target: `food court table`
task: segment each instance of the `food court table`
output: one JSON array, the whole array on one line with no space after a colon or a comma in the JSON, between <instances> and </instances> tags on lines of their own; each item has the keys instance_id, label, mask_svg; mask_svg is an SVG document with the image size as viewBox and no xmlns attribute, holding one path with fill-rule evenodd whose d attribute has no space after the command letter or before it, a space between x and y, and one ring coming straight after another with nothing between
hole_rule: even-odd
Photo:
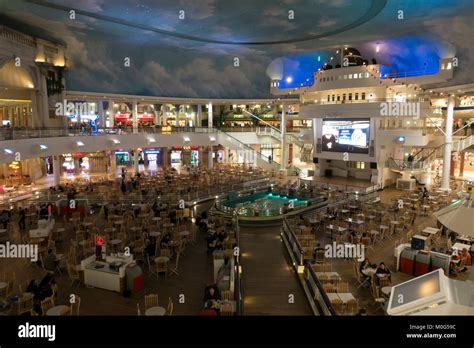
<instances>
[{"instance_id":1,"label":"food court table","mask_svg":"<svg viewBox=\"0 0 474 348\"><path fill-rule=\"evenodd\" d=\"M458 243L456 243L451 247L454 249L463 251L461 250L466 249L469 251L471 250L472 246L470 245L457 242Z\"/></svg>"},{"instance_id":2,"label":"food court table","mask_svg":"<svg viewBox=\"0 0 474 348\"><path fill-rule=\"evenodd\" d=\"M164 316L166 312L166 309L162 307L158 306L148 308L145 312L145 315L148 316Z\"/></svg>"},{"instance_id":3,"label":"food court table","mask_svg":"<svg viewBox=\"0 0 474 348\"><path fill-rule=\"evenodd\" d=\"M59 316L64 312L71 308L70 307L65 305L57 305L59 306L55 306L49 309L46 313L47 316Z\"/></svg>"}]
</instances>

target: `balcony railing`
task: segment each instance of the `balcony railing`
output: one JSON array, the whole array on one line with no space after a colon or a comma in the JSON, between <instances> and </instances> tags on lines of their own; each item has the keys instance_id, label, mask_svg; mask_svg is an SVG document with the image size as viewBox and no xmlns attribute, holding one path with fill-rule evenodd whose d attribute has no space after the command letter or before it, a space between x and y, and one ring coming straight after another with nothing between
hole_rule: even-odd
<instances>
[{"instance_id":1,"label":"balcony railing","mask_svg":"<svg viewBox=\"0 0 474 348\"><path fill-rule=\"evenodd\" d=\"M318 101L312 100L303 100L303 104L327 105L351 104L377 103L386 102L401 102L405 103L410 102L428 102L431 100L428 98L419 97L415 98L406 98L405 100L401 101L397 99L391 98L370 98L354 100L347 100L349 99L332 101L322 100Z\"/></svg>"},{"instance_id":2,"label":"balcony railing","mask_svg":"<svg viewBox=\"0 0 474 348\"><path fill-rule=\"evenodd\" d=\"M213 128L201 127L163 127L158 126L154 127L138 127L135 131L131 128L100 128L96 130L91 129L71 128L4 128L0 129L0 140L16 140L36 138L64 137L81 136L121 135L122 134L164 134L187 133L213 133L217 130Z\"/></svg>"}]
</instances>

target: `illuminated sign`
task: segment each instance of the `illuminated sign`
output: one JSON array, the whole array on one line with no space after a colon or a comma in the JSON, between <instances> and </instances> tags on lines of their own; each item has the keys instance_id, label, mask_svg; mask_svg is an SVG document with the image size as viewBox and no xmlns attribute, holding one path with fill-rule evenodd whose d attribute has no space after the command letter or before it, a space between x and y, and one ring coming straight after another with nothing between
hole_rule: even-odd
<instances>
[{"instance_id":1,"label":"illuminated sign","mask_svg":"<svg viewBox=\"0 0 474 348\"><path fill-rule=\"evenodd\" d=\"M105 244L105 240L103 236L101 236L97 235L95 239L95 242L97 246L103 246Z\"/></svg>"}]
</instances>

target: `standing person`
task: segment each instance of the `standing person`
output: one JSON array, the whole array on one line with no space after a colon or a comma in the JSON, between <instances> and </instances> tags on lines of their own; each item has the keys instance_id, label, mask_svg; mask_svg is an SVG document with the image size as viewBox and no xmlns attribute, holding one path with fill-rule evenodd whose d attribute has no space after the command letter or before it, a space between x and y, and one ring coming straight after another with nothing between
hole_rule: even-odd
<instances>
[{"instance_id":1,"label":"standing person","mask_svg":"<svg viewBox=\"0 0 474 348\"><path fill-rule=\"evenodd\" d=\"M25 230L26 226L25 222L26 220L26 212L24 208L20 208L19 215L19 223L18 221L20 231L21 231Z\"/></svg>"},{"instance_id":2,"label":"standing person","mask_svg":"<svg viewBox=\"0 0 474 348\"><path fill-rule=\"evenodd\" d=\"M272 157L270 154L268 157L268 162L271 163L272 163Z\"/></svg>"}]
</instances>

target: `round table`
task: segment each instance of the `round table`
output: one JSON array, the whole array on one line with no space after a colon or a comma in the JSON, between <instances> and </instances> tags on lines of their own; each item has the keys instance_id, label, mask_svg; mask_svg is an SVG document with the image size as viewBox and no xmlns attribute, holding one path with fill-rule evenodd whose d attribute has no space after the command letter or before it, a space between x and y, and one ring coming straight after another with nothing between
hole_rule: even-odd
<instances>
[{"instance_id":1,"label":"round table","mask_svg":"<svg viewBox=\"0 0 474 348\"><path fill-rule=\"evenodd\" d=\"M156 238L160 236L161 236L161 232L155 231L153 231L149 233L149 236L152 237Z\"/></svg>"},{"instance_id":2,"label":"round table","mask_svg":"<svg viewBox=\"0 0 474 348\"><path fill-rule=\"evenodd\" d=\"M124 220L118 220L113 223L116 225L122 225L124 222Z\"/></svg>"},{"instance_id":3,"label":"round table","mask_svg":"<svg viewBox=\"0 0 474 348\"><path fill-rule=\"evenodd\" d=\"M2 290L7 287L8 284L5 282L0 282L0 290Z\"/></svg>"},{"instance_id":4,"label":"round table","mask_svg":"<svg viewBox=\"0 0 474 348\"><path fill-rule=\"evenodd\" d=\"M61 305L57 305L59 306L55 306L49 309L46 313L47 316L60 316L62 312L63 312L70 308L69 306Z\"/></svg>"},{"instance_id":5,"label":"round table","mask_svg":"<svg viewBox=\"0 0 474 348\"><path fill-rule=\"evenodd\" d=\"M188 231L183 231L179 232L180 236L186 239L187 239L190 234L190 232Z\"/></svg>"},{"instance_id":6,"label":"round table","mask_svg":"<svg viewBox=\"0 0 474 348\"><path fill-rule=\"evenodd\" d=\"M7 229L0 229L0 234L3 234L7 232Z\"/></svg>"},{"instance_id":7,"label":"round table","mask_svg":"<svg viewBox=\"0 0 474 348\"><path fill-rule=\"evenodd\" d=\"M169 228L170 228L174 226L174 223L166 223L162 225L164 226L162 227Z\"/></svg>"},{"instance_id":8,"label":"round table","mask_svg":"<svg viewBox=\"0 0 474 348\"><path fill-rule=\"evenodd\" d=\"M162 262L167 262L169 261L169 257L165 256L159 256L161 257L157 257L154 259L155 263Z\"/></svg>"},{"instance_id":9,"label":"round table","mask_svg":"<svg viewBox=\"0 0 474 348\"><path fill-rule=\"evenodd\" d=\"M161 217L153 217L152 220L153 221L157 222L161 221Z\"/></svg>"},{"instance_id":10,"label":"round table","mask_svg":"<svg viewBox=\"0 0 474 348\"><path fill-rule=\"evenodd\" d=\"M93 225L93 223L91 222L84 222L81 224L85 227L89 227Z\"/></svg>"},{"instance_id":11,"label":"round table","mask_svg":"<svg viewBox=\"0 0 474 348\"><path fill-rule=\"evenodd\" d=\"M113 239L109 242L113 245L115 252L118 244L119 245L122 241L119 239Z\"/></svg>"},{"instance_id":12,"label":"round table","mask_svg":"<svg viewBox=\"0 0 474 348\"><path fill-rule=\"evenodd\" d=\"M381 291L384 295L389 296L391 292L391 287L389 286L384 286L386 287L382 287L381 290Z\"/></svg>"},{"instance_id":13,"label":"round table","mask_svg":"<svg viewBox=\"0 0 474 348\"><path fill-rule=\"evenodd\" d=\"M376 269L374 268L367 268L363 270L362 269L361 273L367 276L372 276L376 273Z\"/></svg>"},{"instance_id":14,"label":"round table","mask_svg":"<svg viewBox=\"0 0 474 348\"><path fill-rule=\"evenodd\" d=\"M145 315L148 316L164 316L166 312L166 309L162 307L158 306L154 306L156 307L151 307L146 310Z\"/></svg>"}]
</instances>

